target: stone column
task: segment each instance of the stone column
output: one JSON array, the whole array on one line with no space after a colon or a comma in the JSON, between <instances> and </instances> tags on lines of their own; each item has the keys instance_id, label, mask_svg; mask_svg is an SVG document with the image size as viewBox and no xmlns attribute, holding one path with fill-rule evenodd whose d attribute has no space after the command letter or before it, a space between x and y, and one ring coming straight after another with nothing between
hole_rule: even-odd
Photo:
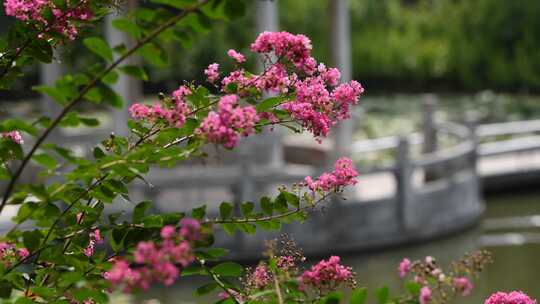
<instances>
[{"instance_id":1,"label":"stone column","mask_svg":"<svg viewBox=\"0 0 540 304\"><path fill-rule=\"evenodd\" d=\"M331 23L331 52L332 62L341 72L342 83L351 80L352 74L350 31L349 0L329 0L329 11ZM350 156L351 152L351 146L353 131L353 121L350 119L339 123L335 131L334 137L335 145L332 157L330 160L332 163L338 158L344 156Z\"/></svg>"},{"instance_id":2,"label":"stone column","mask_svg":"<svg viewBox=\"0 0 540 304\"><path fill-rule=\"evenodd\" d=\"M128 132L127 122L129 118L127 110L130 104L137 101L142 95L142 88L139 80L125 74L119 72L119 77L117 82L111 87L115 92L121 96L124 101L124 107L121 109L113 109L113 131L117 134L125 136ZM105 19L105 31L107 40L110 46L113 47L123 44L127 47L131 46L133 43L132 39L125 33L117 30L112 24L112 22L116 16L112 15L107 15ZM125 11L132 11L136 6L136 0L128 0L125 5ZM124 61L123 65L135 65L139 63L139 61L136 57L132 56Z\"/></svg>"},{"instance_id":3,"label":"stone column","mask_svg":"<svg viewBox=\"0 0 540 304\"><path fill-rule=\"evenodd\" d=\"M48 86L54 86L56 81L63 76L64 72L64 68L61 62L57 60L59 56L59 50L57 49L54 53L54 57L52 62L48 64L41 63L39 66L39 70L40 84ZM49 96L45 94L41 94L41 107L43 115L53 118L58 116L62 109L62 106L60 105ZM61 129L57 128L52 132L50 137L54 140L61 140Z\"/></svg>"},{"instance_id":4,"label":"stone column","mask_svg":"<svg viewBox=\"0 0 540 304\"><path fill-rule=\"evenodd\" d=\"M255 0L255 30L254 37L265 31L279 31L278 0ZM259 137L257 147L268 151L264 153L269 156L267 164L272 167L279 167L283 166L284 160L284 156L282 142L283 134L280 128L276 128L273 132L267 132ZM258 61L258 70L262 72L263 68L262 62ZM264 98L272 96L271 95L265 94Z\"/></svg>"},{"instance_id":5,"label":"stone column","mask_svg":"<svg viewBox=\"0 0 540 304\"><path fill-rule=\"evenodd\" d=\"M396 195L395 199L397 204L396 209L396 216L403 230L411 228L411 221L409 214L410 203L413 195L412 178L413 168L410 155L410 144L407 136L400 136L398 144L395 153L395 161Z\"/></svg>"},{"instance_id":6,"label":"stone column","mask_svg":"<svg viewBox=\"0 0 540 304\"><path fill-rule=\"evenodd\" d=\"M432 153L437 151L438 146L437 129L435 119L435 113L437 101L436 96L432 94L426 94L424 96L422 114L422 128L424 143L423 141L422 152L424 154ZM430 166L425 168L424 177L424 181L427 182L435 180L439 178L441 170L440 166Z\"/></svg>"},{"instance_id":7,"label":"stone column","mask_svg":"<svg viewBox=\"0 0 540 304\"><path fill-rule=\"evenodd\" d=\"M55 58L51 63L47 64L40 64L40 84L48 86L54 86L56 81L63 75L64 71L62 63L56 60L57 55L58 51L55 51ZM60 112L62 108L59 104L46 94L43 94L41 98L42 111L46 115L50 117L57 116Z\"/></svg>"}]
</instances>

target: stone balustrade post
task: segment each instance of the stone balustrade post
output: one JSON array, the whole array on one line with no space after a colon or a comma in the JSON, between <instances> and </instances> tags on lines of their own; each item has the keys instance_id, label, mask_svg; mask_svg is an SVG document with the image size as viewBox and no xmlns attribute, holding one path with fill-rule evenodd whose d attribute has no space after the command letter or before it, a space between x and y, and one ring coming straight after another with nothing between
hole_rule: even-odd
<instances>
[{"instance_id":1,"label":"stone balustrade post","mask_svg":"<svg viewBox=\"0 0 540 304\"><path fill-rule=\"evenodd\" d=\"M396 205L397 218L400 224L403 229L408 229L410 225L408 217L408 209L413 196L412 179L413 167L410 154L410 142L406 136L400 136L398 142L395 152L395 159L396 197L397 207Z\"/></svg>"},{"instance_id":2,"label":"stone balustrade post","mask_svg":"<svg viewBox=\"0 0 540 304\"><path fill-rule=\"evenodd\" d=\"M422 127L423 139L422 154L426 154L435 152L438 148L437 128L435 120L435 114L437 102L436 96L433 94L425 94L422 105ZM435 167L431 167L425 168L424 182L434 181L440 177L440 173L439 168Z\"/></svg>"},{"instance_id":3,"label":"stone balustrade post","mask_svg":"<svg viewBox=\"0 0 540 304\"><path fill-rule=\"evenodd\" d=\"M473 145L473 151L471 155L470 162L470 166L476 176L476 178L480 183L480 179L478 175L478 157L479 150L478 152L479 144L479 139L477 135L477 128L479 120L479 113L475 111L470 111L465 114L465 124L469 130L469 139Z\"/></svg>"}]
</instances>

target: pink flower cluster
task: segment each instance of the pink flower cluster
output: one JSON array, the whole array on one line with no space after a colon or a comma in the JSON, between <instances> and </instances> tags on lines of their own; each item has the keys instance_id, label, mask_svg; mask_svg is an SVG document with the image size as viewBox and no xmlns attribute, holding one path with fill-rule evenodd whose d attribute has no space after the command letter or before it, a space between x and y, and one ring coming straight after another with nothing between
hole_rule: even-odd
<instances>
[{"instance_id":1,"label":"pink flower cluster","mask_svg":"<svg viewBox=\"0 0 540 304\"><path fill-rule=\"evenodd\" d=\"M219 64L217 63L211 63L204 71L205 76L207 77L207 81L211 83L214 83L219 77Z\"/></svg>"},{"instance_id":2,"label":"pink flower cluster","mask_svg":"<svg viewBox=\"0 0 540 304\"><path fill-rule=\"evenodd\" d=\"M23 259L29 256L29 251L25 248L16 248L16 246L10 243L4 242L0 242L0 259L1 263L5 266L9 266L13 262Z\"/></svg>"},{"instance_id":3,"label":"pink flower cluster","mask_svg":"<svg viewBox=\"0 0 540 304\"><path fill-rule=\"evenodd\" d=\"M322 191L326 192L331 191L340 191L343 187L356 184L357 182L356 177L358 176L358 172L355 170L351 159L344 157L337 160L335 164L335 168L333 172L326 172L321 175L318 179L314 180L309 176L305 178L304 185L308 187L312 192Z\"/></svg>"},{"instance_id":4,"label":"pink flower cluster","mask_svg":"<svg viewBox=\"0 0 540 304\"><path fill-rule=\"evenodd\" d=\"M103 239L101 236L100 229L96 229L90 233L89 236L89 243L85 249L84 248L83 252L85 256L89 257L93 256L95 249L95 245L103 243ZM79 223L80 219L78 219Z\"/></svg>"},{"instance_id":5,"label":"pink flower cluster","mask_svg":"<svg viewBox=\"0 0 540 304\"><path fill-rule=\"evenodd\" d=\"M474 286L468 278L464 277L457 277L452 280L452 284L456 291L458 292L463 296L469 296L474 288Z\"/></svg>"},{"instance_id":6,"label":"pink flower cluster","mask_svg":"<svg viewBox=\"0 0 540 304\"><path fill-rule=\"evenodd\" d=\"M398 272L400 277L403 278L405 277L410 270L411 268L411 262L408 258L404 258L400 263L398 267Z\"/></svg>"},{"instance_id":7,"label":"pink flower cluster","mask_svg":"<svg viewBox=\"0 0 540 304\"><path fill-rule=\"evenodd\" d=\"M427 286L423 286L420 290L419 300L420 304L428 304L432 299L432 293L431 289Z\"/></svg>"},{"instance_id":8,"label":"pink flower cluster","mask_svg":"<svg viewBox=\"0 0 540 304\"><path fill-rule=\"evenodd\" d=\"M168 285L172 285L180 275L181 269L186 267L195 260L192 244L191 242L199 239L201 235L199 222L193 219L183 218L180 223L180 229L177 229L173 226L164 226L161 230L160 235L162 239L160 244L150 241L144 242L140 242L137 246L133 256L134 265L130 265L128 261L124 259L119 259L115 261L110 271L104 273L102 276L113 284L123 284L126 292L139 288L146 290L156 281Z\"/></svg>"},{"instance_id":9,"label":"pink flower cluster","mask_svg":"<svg viewBox=\"0 0 540 304\"><path fill-rule=\"evenodd\" d=\"M509 293L501 292L497 292L493 294L487 299L485 300L484 304L536 304L537 302L536 300L532 299L524 293L520 291L513 291Z\"/></svg>"},{"instance_id":10,"label":"pink flower cluster","mask_svg":"<svg viewBox=\"0 0 540 304\"><path fill-rule=\"evenodd\" d=\"M296 68L308 74L313 73L316 67L316 61L311 55L311 51L312 47L310 39L303 35L296 35L286 32L269 32L265 31L256 38L255 42L251 44L251 50L257 53L268 54L273 53L278 58L282 58L287 60L294 64Z\"/></svg>"},{"instance_id":11,"label":"pink flower cluster","mask_svg":"<svg viewBox=\"0 0 540 304\"><path fill-rule=\"evenodd\" d=\"M310 270L306 271L301 275L300 279L302 286L310 286L320 290L326 290L335 288L341 284L349 282L353 279L354 275L352 268L344 266L340 264L340 258L337 256L332 256L327 260L322 260L317 264L312 266Z\"/></svg>"},{"instance_id":12,"label":"pink flower cluster","mask_svg":"<svg viewBox=\"0 0 540 304\"><path fill-rule=\"evenodd\" d=\"M225 148L233 148L238 141L239 134L245 136L254 132L255 125L260 119L254 107L250 106L242 107L238 105L238 95L224 95L219 101L217 111L211 111L202 123L200 127L196 129L195 133L206 138L210 142L218 144L222 144Z\"/></svg>"},{"instance_id":13,"label":"pink flower cluster","mask_svg":"<svg viewBox=\"0 0 540 304\"><path fill-rule=\"evenodd\" d=\"M245 56L242 54L233 49L229 49L227 53L227 55L233 59L238 63L244 63L246 60Z\"/></svg>"},{"instance_id":14,"label":"pink flower cluster","mask_svg":"<svg viewBox=\"0 0 540 304\"><path fill-rule=\"evenodd\" d=\"M222 91L237 94L242 97L269 91L277 93L297 92L295 98L275 107L286 111L295 120L318 138L327 136L331 127L339 121L350 117L350 107L358 103L359 97L364 91L363 87L356 81L352 81L339 85L341 74L337 68L328 68L322 63L318 63L311 55L311 42L305 35L296 35L286 32L262 32L251 46L253 52L264 54L266 68L260 75L253 75L240 68L231 72L221 81ZM204 72L209 82L214 83L219 79L218 64L212 63ZM228 55L239 63L245 62L245 56L233 50L229 50Z\"/></svg>"},{"instance_id":15,"label":"pink flower cluster","mask_svg":"<svg viewBox=\"0 0 540 304\"><path fill-rule=\"evenodd\" d=\"M72 5L68 0L66 4L67 8L63 10L57 7L53 0L5 0L4 5L6 15L14 17L24 22L35 22L39 25L42 32L40 38L44 38L46 33L53 32L60 34L71 40L75 39L78 33L77 26L78 22L89 20L93 15L90 9L87 1L77 1L76 5ZM48 20L44 16L44 12L49 8L53 15Z\"/></svg>"},{"instance_id":16,"label":"pink flower cluster","mask_svg":"<svg viewBox=\"0 0 540 304\"><path fill-rule=\"evenodd\" d=\"M287 271L292 268L295 267L295 261L293 257L291 256L280 256L277 261L277 267L284 271Z\"/></svg>"},{"instance_id":17,"label":"pink flower cluster","mask_svg":"<svg viewBox=\"0 0 540 304\"><path fill-rule=\"evenodd\" d=\"M9 131L11 132L6 132L0 133L0 135L1 137L12 141L15 143L20 145L24 143L23 137L19 131Z\"/></svg>"},{"instance_id":18,"label":"pink flower cluster","mask_svg":"<svg viewBox=\"0 0 540 304\"><path fill-rule=\"evenodd\" d=\"M328 135L330 128L342 119L346 119L350 117L350 107L357 104L360 96L364 91L363 87L355 80L337 86L332 92L328 92L326 80L320 75L297 81L295 85L296 93L296 99L285 103L281 106L284 110L290 113L292 117L300 122L307 130L311 132L317 137L324 137Z\"/></svg>"},{"instance_id":19,"label":"pink flower cluster","mask_svg":"<svg viewBox=\"0 0 540 304\"><path fill-rule=\"evenodd\" d=\"M172 104L156 103L151 106L138 103L133 104L129 109L129 112L132 117L137 120L142 120L150 122L154 122L161 121L166 123L170 126L181 128L184 124L191 111L186 101L186 97L192 94L191 90L185 86L181 86L172 93Z\"/></svg>"},{"instance_id":20,"label":"pink flower cluster","mask_svg":"<svg viewBox=\"0 0 540 304\"><path fill-rule=\"evenodd\" d=\"M250 284L258 289L262 289L271 283L271 276L267 268L264 264L259 264L255 269L253 273L250 277Z\"/></svg>"}]
</instances>

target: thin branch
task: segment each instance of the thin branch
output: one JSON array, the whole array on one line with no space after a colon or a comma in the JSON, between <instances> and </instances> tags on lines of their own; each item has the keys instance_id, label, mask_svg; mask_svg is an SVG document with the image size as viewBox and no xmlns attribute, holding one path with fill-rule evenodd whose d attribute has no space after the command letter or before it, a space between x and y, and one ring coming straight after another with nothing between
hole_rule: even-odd
<instances>
[{"instance_id":1,"label":"thin branch","mask_svg":"<svg viewBox=\"0 0 540 304\"><path fill-rule=\"evenodd\" d=\"M184 9L182 12L168 20L145 37L137 42L133 47L123 54L87 84L79 93L79 94L66 105L58 116L54 119L50 125L37 140L31 149L25 157L7 186L1 203L0 204L0 214L1 214L9 198L18 179L34 154L39 147L45 140L52 131L77 103L81 101L86 93L92 88L97 85L101 79L117 67L117 66L143 46L155 38L164 31L173 26L179 21L189 14L194 12L209 2L209 0L202 0L197 5Z\"/></svg>"},{"instance_id":2,"label":"thin branch","mask_svg":"<svg viewBox=\"0 0 540 304\"><path fill-rule=\"evenodd\" d=\"M274 215L252 218L234 218L229 220L211 219L202 222L202 224L224 224L247 223L255 223L273 220L282 218L299 213L305 211L313 209L326 199L331 193L326 193L320 198L312 204L290 210L286 212Z\"/></svg>"}]
</instances>

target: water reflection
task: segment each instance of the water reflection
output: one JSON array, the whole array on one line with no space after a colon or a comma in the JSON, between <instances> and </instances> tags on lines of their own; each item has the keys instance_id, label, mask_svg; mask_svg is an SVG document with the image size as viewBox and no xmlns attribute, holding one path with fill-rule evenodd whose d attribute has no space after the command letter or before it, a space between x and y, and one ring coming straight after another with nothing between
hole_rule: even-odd
<instances>
[{"instance_id":1,"label":"water reflection","mask_svg":"<svg viewBox=\"0 0 540 304\"><path fill-rule=\"evenodd\" d=\"M374 288L387 284L394 291L400 290L401 283L396 274L396 265L405 256L415 259L430 255L437 257L442 266L452 260L459 259L463 253L483 248L492 252L495 261L481 276L480 280L475 282L476 289L472 296L460 299L458 303L465 304L480 303L493 292L499 290L521 290L540 300L540 283L537 276L540 271L540 230L531 219L540 214L540 193L515 196L495 197L488 198L487 211L481 224L474 228L458 235L424 244L412 245L379 252L359 254L352 254L343 256L344 264L351 265L357 272L359 285ZM193 296L194 288L204 283L203 279L190 278L182 279L175 287L166 288L162 287L156 288L140 296L138 300L132 303L142 303L149 299L156 299L165 304L190 303L211 303L214 298L198 298Z\"/></svg>"}]
</instances>

